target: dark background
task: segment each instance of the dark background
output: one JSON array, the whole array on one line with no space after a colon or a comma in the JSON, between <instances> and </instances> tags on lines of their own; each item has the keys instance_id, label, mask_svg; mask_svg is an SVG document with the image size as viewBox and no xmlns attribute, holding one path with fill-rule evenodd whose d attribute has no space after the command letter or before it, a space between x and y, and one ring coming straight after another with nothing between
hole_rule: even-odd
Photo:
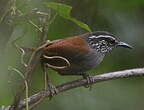
<instances>
[{"instance_id":1,"label":"dark background","mask_svg":"<svg viewBox=\"0 0 144 110\"><path fill-rule=\"evenodd\" d=\"M144 7L144 0L58 0L54 1L62 3L69 5L73 7L72 16L85 23L88 24L93 31L107 31L117 35L118 38L132 45L135 48L132 50L121 48L115 49L111 54L107 56L104 60L96 69L89 72L94 75L95 74L100 74L106 72L116 71L126 69L135 68L139 68L144 66ZM94 85L92 91L90 91L83 87L71 90L63 93L56 96L50 101L46 100L35 108L35 110L45 110L49 109L53 110L57 109L62 110L72 110L76 109L85 110L144 110L144 78L132 78L109 81L104 82ZM19 75L14 72L8 71L8 65L16 68L21 70L24 68L20 64L20 55L16 49L10 44L17 36L22 38L17 42L20 46L31 47L35 47L39 40L36 30L29 24L18 24L14 29L9 39L5 44L1 45L0 72L0 105L7 105L11 104L13 98L19 86L19 82L22 80ZM58 16L57 16L54 22L50 27L48 39L58 39L70 36L81 34L87 32L79 27L75 24ZM33 94L43 89L44 87L44 76L40 67L40 65L38 65L33 77L29 92ZM18 0L16 6L21 10L26 13L35 8L44 9L48 9L43 4L44 0L31 0L28 2L25 0L24 1ZM61 83L80 78L81 77L67 76L60 76L54 71L50 70L50 76L52 80L55 84L61 84ZM6 37L0 34L0 39L4 39ZM24 2L28 3L24 6L20 6ZM8 31L5 28L4 31ZM52 14L54 13L52 10Z\"/></svg>"}]
</instances>

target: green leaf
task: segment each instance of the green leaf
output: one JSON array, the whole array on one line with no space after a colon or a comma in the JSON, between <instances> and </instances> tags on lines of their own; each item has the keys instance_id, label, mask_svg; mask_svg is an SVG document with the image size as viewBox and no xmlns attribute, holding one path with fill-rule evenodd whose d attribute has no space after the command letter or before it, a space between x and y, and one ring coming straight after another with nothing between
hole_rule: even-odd
<instances>
[{"instance_id":1,"label":"green leaf","mask_svg":"<svg viewBox=\"0 0 144 110\"><path fill-rule=\"evenodd\" d=\"M71 13L72 7L68 5L63 4L54 2L46 2L45 5L50 8L51 8L57 12L59 16L60 16L64 18L73 22L82 28L90 32L91 32L91 30L88 25L72 17L71 18Z\"/></svg>"}]
</instances>

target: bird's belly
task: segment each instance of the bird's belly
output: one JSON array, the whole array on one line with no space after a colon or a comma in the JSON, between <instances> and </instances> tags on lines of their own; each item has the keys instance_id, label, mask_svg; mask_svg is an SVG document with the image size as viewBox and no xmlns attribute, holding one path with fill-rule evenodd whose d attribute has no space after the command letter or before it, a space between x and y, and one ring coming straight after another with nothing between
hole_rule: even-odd
<instances>
[{"instance_id":1,"label":"bird's belly","mask_svg":"<svg viewBox=\"0 0 144 110\"><path fill-rule=\"evenodd\" d=\"M74 75L82 73L92 69L98 66L102 61L104 57L104 55L98 55L100 54L95 55L95 53L90 53L86 55L86 56L74 58L76 59L74 61L73 59L70 61L71 65L69 68L62 70L58 70L60 74L69 75L67 74L72 75ZM74 63L71 63L72 62Z\"/></svg>"},{"instance_id":2,"label":"bird's belly","mask_svg":"<svg viewBox=\"0 0 144 110\"><path fill-rule=\"evenodd\" d=\"M104 57L104 55L97 54L95 53L90 53L86 56L90 56L85 58L88 58L84 60L86 61L82 61L82 65L84 65L82 67L86 69L84 70L89 70L94 68L98 66L102 61Z\"/></svg>"}]
</instances>

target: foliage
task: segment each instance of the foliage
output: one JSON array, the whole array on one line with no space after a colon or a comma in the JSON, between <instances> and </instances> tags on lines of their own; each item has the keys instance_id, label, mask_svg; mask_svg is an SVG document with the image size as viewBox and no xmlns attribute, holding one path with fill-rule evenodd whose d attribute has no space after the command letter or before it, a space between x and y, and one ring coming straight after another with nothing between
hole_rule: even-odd
<instances>
[{"instance_id":1,"label":"foliage","mask_svg":"<svg viewBox=\"0 0 144 110\"><path fill-rule=\"evenodd\" d=\"M88 25L78 20L73 17L72 18L70 14L71 14L72 7L71 6L60 3L52 2L49 2L45 3L46 6L55 10L57 12L55 13L59 13L57 14L64 18L73 22L82 28L90 32L91 32L91 30Z\"/></svg>"}]
</instances>

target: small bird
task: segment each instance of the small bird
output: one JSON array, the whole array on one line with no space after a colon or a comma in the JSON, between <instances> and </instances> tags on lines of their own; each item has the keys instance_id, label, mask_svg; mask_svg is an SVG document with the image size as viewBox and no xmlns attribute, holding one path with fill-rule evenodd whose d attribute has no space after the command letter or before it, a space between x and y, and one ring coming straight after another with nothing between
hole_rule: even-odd
<instances>
[{"instance_id":1,"label":"small bird","mask_svg":"<svg viewBox=\"0 0 144 110\"><path fill-rule=\"evenodd\" d=\"M87 79L90 84L92 81L91 77L86 72L89 70L96 68L103 60L105 56L115 48L117 47L121 47L132 48L129 44L122 42L116 38L116 36L110 33L101 31L97 31L97 32L88 33L76 36L64 38L59 40L55 43L51 45L45 47L41 58L41 62L44 64L48 64L50 68L56 71L61 75L80 75ZM62 67L64 66L66 68L59 68L57 67Z\"/></svg>"}]
</instances>

